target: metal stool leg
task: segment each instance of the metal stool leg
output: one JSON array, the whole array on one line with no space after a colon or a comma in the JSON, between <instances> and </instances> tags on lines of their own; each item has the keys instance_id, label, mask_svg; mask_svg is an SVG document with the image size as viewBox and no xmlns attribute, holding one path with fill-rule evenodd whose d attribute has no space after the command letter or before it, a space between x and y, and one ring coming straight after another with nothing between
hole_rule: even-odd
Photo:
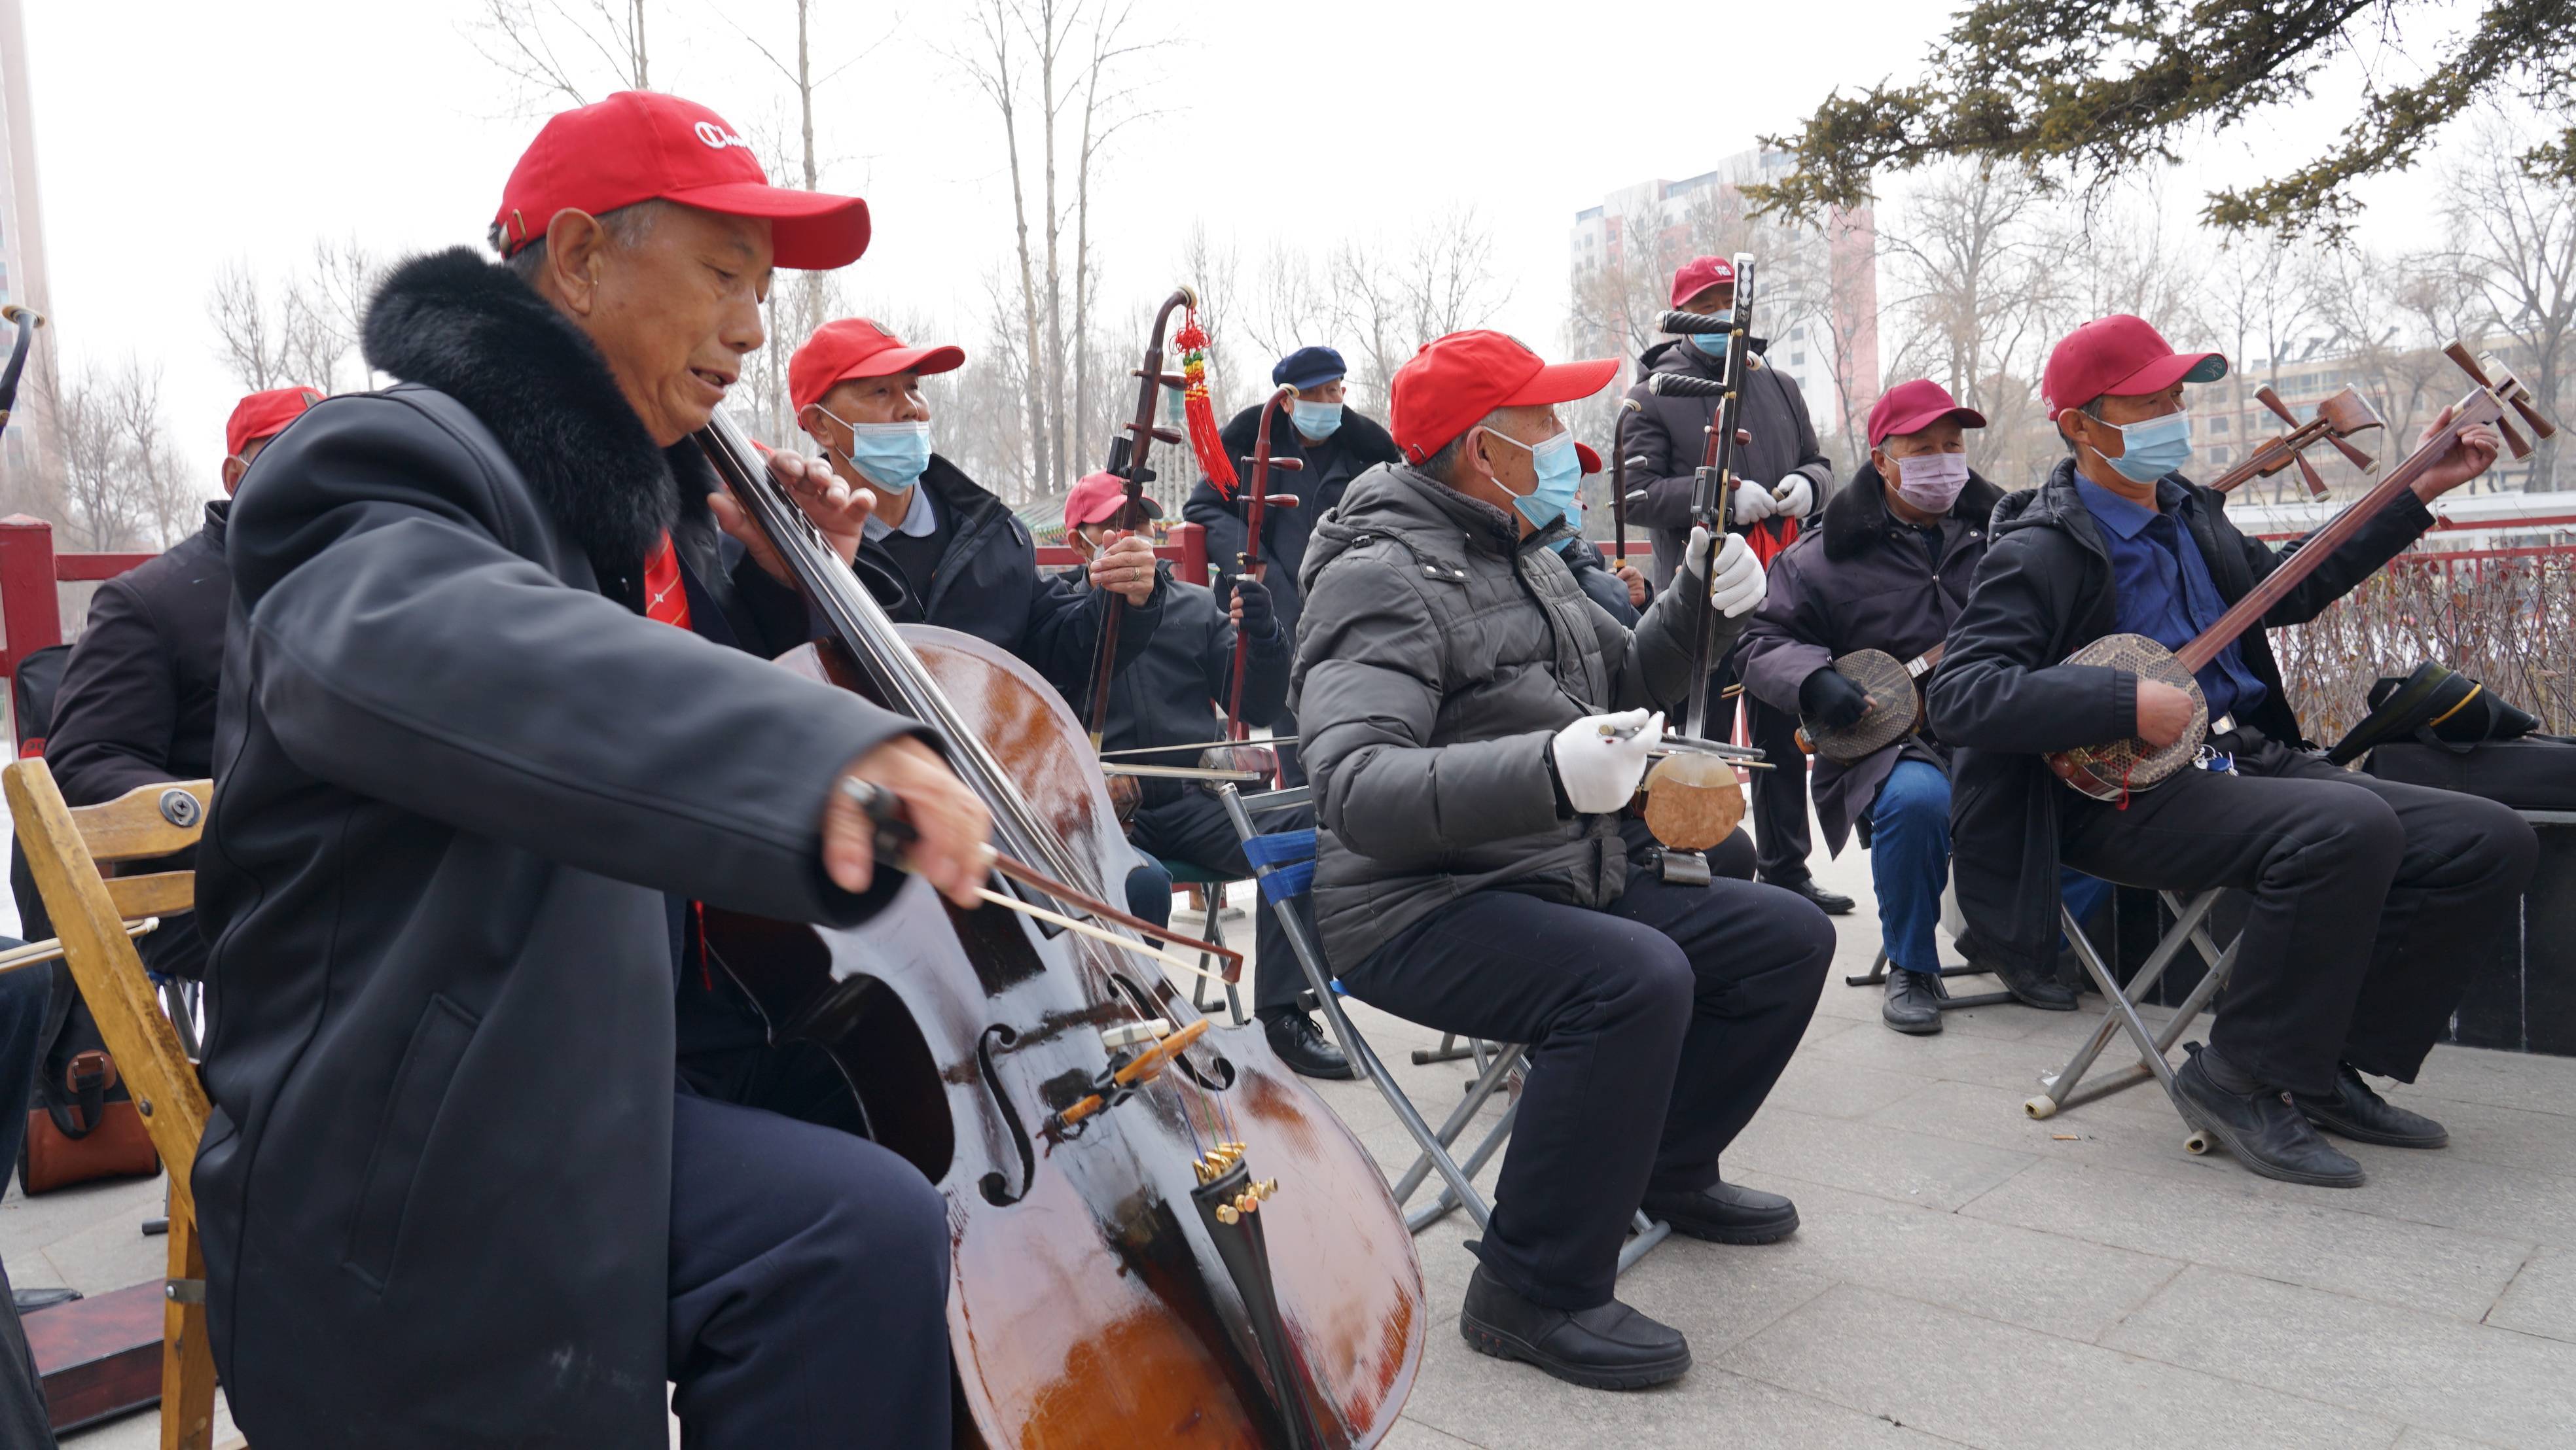
<instances>
[{"instance_id":1,"label":"metal stool leg","mask_svg":"<svg viewBox=\"0 0 2576 1450\"><path fill-rule=\"evenodd\" d=\"M2047 1119L2065 1108L2101 1099L2154 1078L2172 1094L2174 1073L2165 1056L2221 987L2235 964L2236 942L2221 952L2203 924L2220 895L2214 888L2184 903L2168 892L2162 897L2177 919L2123 992L2100 955L2062 907L2060 913L2072 947L2110 1006L2100 1024L2059 1072L2041 1077L2043 1092L2026 1101L2025 1110L2032 1118ZM2207 972L2161 1032L2149 1032L2133 1001L2153 986L2186 946L2196 950L2208 965ZM2140 1050L2139 1062L2078 1092L2079 1084L2114 1036L2126 1030Z\"/></svg>"}]
</instances>

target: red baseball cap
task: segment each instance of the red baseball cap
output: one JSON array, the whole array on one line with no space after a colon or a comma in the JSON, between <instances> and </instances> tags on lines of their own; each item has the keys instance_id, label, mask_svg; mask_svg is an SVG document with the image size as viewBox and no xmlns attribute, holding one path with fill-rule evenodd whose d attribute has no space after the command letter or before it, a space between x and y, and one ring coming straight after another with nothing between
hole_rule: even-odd
<instances>
[{"instance_id":1,"label":"red baseball cap","mask_svg":"<svg viewBox=\"0 0 2576 1450\"><path fill-rule=\"evenodd\" d=\"M493 224L492 239L505 258L543 234L557 212L571 208L598 215L657 198L721 214L771 219L775 263L793 269L826 270L846 265L863 254L870 236L869 212L863 199L771 186L747 140L710 109L671 95L628 90L552 117L520 158L507 183Z\"/></svg>"},{"instance_id":2,"label":"red baseball cap","mask_svg":"<svg viewBox=\"0 0 2576 1450\"><path fill-rule=\"evenodd\" d=\"M1488 330L1454 332L1425 345L1395 372L1390 389L1391 433L1410 461L1421 463L1498 407L1550 406L1587 397L1611 383L1620 363L1616 357L1550 365L1507 334Z\"/></svg>"},{"instance_id":3,"label":"red baseball cap","mask_svg":"<svg viewBox=\"0 0 2576 1450\"><path fill-rule=\"evenodd\" d=\"M966 357L957 346L906 347L901 339L871 319L853 318L824 323L791 357L788 370L791 404L799 413L839 383L850 379L883 377L906 372L929 375L961 367Z\"/></svg>"},{"instance_id":4,"label":"red baseball cap","mask_svg":"<svg viewBox=\"0 0 2576 1450\"><path fill-rule=\"evenodd\" d=\"M1976 411L1959 404L1945 388L1926 378L1901 383L1885 392L1870 411L1866 430L1870 447L1877 448L1888 436L1916 433L1945 417L1956 416L1964 427L1985 428L1988 420Z\"/></svg>"},{"instance_id":5,"label":"red baseball cap","mask_svg":"<svg viewBox=\"0 0 2576 1450\"><path fill-rule=\"evenodd\" d=\"M309 387L291 386L251 393L238 402L226 425L227 457L238 457L251 443L277 435L303 413L323 400L323 394Z\"/></svg>"},{"instance_id":6,"label":"red baseball cap","mask_svg":"<svg viewBox=\"0 0 2576 1450\"><path fill-rule=\"evenodd\" d=\"M1700 293L1719 285L1731 285L1735 280L1735 270L1729 258L1715 256L1699 256L1685 263L1674 274L1669 305L1678 308Z\"/></svg>"},{"instance_id":7,"label":"red baseball cap","mask_svg":"<svg viewBox=\"0 0 2576 1450\"><path fill-rule=\"evenodd\" d=\"M1125 481L1114 473L1099 471L1082 477L1068 493L1065 508L1065 527L1072 529L1084 524L1102 522L1113 518L1125 502ZM1140 501L1149 516L1160 517L1159 503L1150 495L1143 495Z\"/></svg>"},{"instance_id":8,"label":"red baseball cap","mask_svg":"<svg viewBox=\"0 0 2576 1450\"><path fill-rule=\"evenodd\" d=\"M2107 395L2131 396L2161 392L2179 382L2211 382L2227 375L2228 359L2216 352L2176 353L2154 327L2139 317L2122 313L2086 323L2064 338L2052 351L2043 378L2043 397L2052 416Z\"/></svg>"}]
</instances>

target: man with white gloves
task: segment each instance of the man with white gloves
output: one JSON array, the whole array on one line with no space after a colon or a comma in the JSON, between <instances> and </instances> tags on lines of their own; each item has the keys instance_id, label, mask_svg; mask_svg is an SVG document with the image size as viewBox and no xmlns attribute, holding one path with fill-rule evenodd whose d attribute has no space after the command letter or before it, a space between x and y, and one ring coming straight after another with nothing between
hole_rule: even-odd
<instances>
[{"instance_id":1,"label":"man with white gloves","mask_svg":"<svg viewBox=\"0 0 2576 1450\"><path fill-rule=\"evenodd\" d=\"M1713 396L1656 394L1649 385L1652 374L1670 373L1703 380L1723 379L1726 332L1674 337L1642 353L1617 443L1629 463L1629 484L1645 496L1628 514L1654 538L1657 585L1671 578L1689 527L1694 475L1721 400ZM1767 359L1767 339L1750 337L1740 413L1744 441L1733 461L1732 525L1766 567L1813 523L1833 492L1833 475L1797 383ZM1848 914L1856 903L1817 885L1808 862L1811 850L1805 757L1796 744L1797 716L1747 695L1747 734L1774 768L1756 775L1751 812L1760 879L1799 893L1830 914ZM1734 316L1735 268L1724 256L1700 256L1681 264L1671 280L1672 309L1722 319ZM1733 729L1739 662L1730 656L1712 676L1707 729L1714 736Z\"/></svg>"},{"instance_id":2,"label":"man with white gloves","mask_svg":"<svg viewBox=\"0 0 2576 1450\"><path fill-rule=\"evenodd\" d=\"M1634 1388L1676 1378L1691 1364L1685 1337L1613 1298L1620 1241L1638 1208L1688 1234L1725 1243L1770 1243L1797 1227L1789 1200L1721 1182L1718 1157L1768 1095L1814 1010L1835 940L1827 918L1795 894L1732 876L1693 886L1661 880L1654 841L1628 807L1663 729L1660 708L1678 708L1690 684L1688 640L1714 607L1724 650L1766 593L1762 565L1740 536L1689 535L1680 571L1630 632L1583 594L1555 548L1586 461L1555 410L1609 384L1616 360L1550 365L1504 334L1471 330L1429 343L1393 377L1391 433L1406 459L1356 478L1335 513L1317 523L1301 571L1305 604L1291 686L1319 816L1316 914L1329 959L1351 994L1426 1026L1531 1046L1529 1073L1460 1325L1471 1346L1591 1387Z\"/></svg>"}]
</instances>

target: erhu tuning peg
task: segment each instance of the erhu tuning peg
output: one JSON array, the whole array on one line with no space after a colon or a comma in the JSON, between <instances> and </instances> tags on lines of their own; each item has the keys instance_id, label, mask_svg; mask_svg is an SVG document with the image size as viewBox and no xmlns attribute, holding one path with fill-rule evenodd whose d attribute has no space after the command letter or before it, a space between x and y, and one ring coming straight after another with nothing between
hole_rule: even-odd
<instances>
[{"instance_id":1,"label":"erhu tuning peg","mask_svg":"<svg viewBox=\"0 0 2576 1450\"><path fill-rule=\"evenodd\" d=\"M2303 453L2293 455L2310 498L2322 500L2328 495L2327 487L2318 471Z\"/></svg>"},{"instance_id":2,"label":"erhu tuning peg","mask_svg":"<svg viewBox=\"0 0 2576 1450\"><path fill-rule=\"evenodd\" d=\"M1294 509L1300 506L1301 500L1299 496L1291 494L1268 494L1265 499L1268 507L1282 509Z\"/></svg>"},{"instance_id":3,"label":"erhu tuning peg","mask_svg":"<svg viewBox=\"0 0 2576 1450\"><path fill-rule=\"evenodd\" d=\"M2494 425L2511 456L2517 460L2528 457L2535 446L2507 418L2499 417Z\"/></svg>"},{"instance_id":4,"label":"erhu tuning peg","mask_svg":"<svg viewBox=\"0 0 2576 1450\"><path fill-rule=\"evenodd\" d=\"M1182 374L1167 372L1159 372L1155 375L1163 387L1179 390L1186 389L1188 379ZM1130 368L1130 377L1143 378L1149 375L1141 368Z\"/></svg>"},{"instance_id":5,"label":"erhu tuning peg","mask_svg":"<svg viewBox=\"0 0 2576 1450\"><path fill-rule=\"evenodd\" d=\"M1177 445L1186 441L1185 435L1177 431L1157 426L1149 430L1155 440L1168 445Z\"/></svg>"},{"instance_id":6,"label":"erhu tuning peg","mask_svg":"<svg viewBox=\"0 0 2576 1450\"><path fill-rule=\"evenodd\" d=\"M2349 442L2341 435L2330 432L2326 435L2328 441L2356 468L2366 471L2376 467L2373 455Z\"/></svg>"},{"instance_id":7,"label":"erhu tuning peg","mask_svg":"<svg viewBox=\"0 0 2576 1450\"><path fill-rule=\"evenodd\" d=\"M2465 373L2481 387L2492 388L2494 385L2480 365L2480 359L2472 356L2463 344L2455 340L2445 346L2444 353Z\"/></svg>"}]
</instances>

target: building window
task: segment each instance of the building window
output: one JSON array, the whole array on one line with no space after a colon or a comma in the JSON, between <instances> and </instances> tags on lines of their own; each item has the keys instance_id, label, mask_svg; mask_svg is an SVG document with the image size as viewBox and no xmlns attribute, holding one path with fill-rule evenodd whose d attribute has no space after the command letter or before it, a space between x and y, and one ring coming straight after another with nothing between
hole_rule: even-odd
<instances>
[{"instance_id":1,"label":"building window","mask_svg":"<svg viewBox=\"0 0 2576 1450\"><path fill-rule=\"evenodd\" d=\"M2228 464L2232 458L2232 448L2221 446L2212 449L2212 462L2223 465Z\"/></svg>"},{"instance_id":2,"label":"building window","mask_svg":"<svg viewBox=\"0 0 2576 1450\"><path fill-rule=\"evenodd\" d=\"M2222 434L2231 432L2231 420L2229 416L2221 414L2211 418L2211 432Z\"/></svg>"}]
</instances>

